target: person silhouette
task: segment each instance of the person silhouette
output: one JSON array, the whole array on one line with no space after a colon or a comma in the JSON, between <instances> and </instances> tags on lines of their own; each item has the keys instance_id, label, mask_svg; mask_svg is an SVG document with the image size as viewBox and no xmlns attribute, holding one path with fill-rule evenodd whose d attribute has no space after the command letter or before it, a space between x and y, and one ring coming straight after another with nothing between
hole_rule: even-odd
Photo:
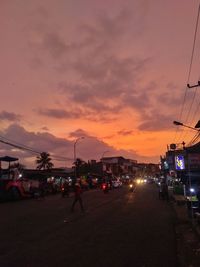
<instances>
[{"instance_id":1,"label":"person silhouette","mask_svg":"<svg viewBox=\"0 0 200 267\"><path fill-rule=\"evenodd\" d=\"M79 183L76 183L74 187L74 200L71 207L71 211L73 214L75 206L77 202L79 202L82 213L83 212L85 211L83 206L83 202L81 197L82 193L82 191L81 187Z\"/></svg>"}]
</instances>

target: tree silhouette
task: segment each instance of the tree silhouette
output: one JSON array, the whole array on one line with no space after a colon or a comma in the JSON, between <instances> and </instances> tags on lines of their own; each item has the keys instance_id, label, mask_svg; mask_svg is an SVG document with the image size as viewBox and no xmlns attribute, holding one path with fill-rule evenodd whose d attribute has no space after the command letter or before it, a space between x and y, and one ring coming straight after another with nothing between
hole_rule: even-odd
<instances>
[{"instance_id":1,"label":"tree silhouette","mask_svg":"<svg viewBox=\"0 0 200 267\"><path fill-rule=\"evenodd\" d=\"M79 176L81 171L82 167L86 164L85 161L81 160L83 159L77 158L75 162L73 163L74 167L76 170L76 175Z\"/></svg>"},{"instance_id":2,"label":"tree silhouette","mask_svg":"<svg viewBox=\"0 0 200 267\"><path fill-rule=\"evenodd\" d=\"M10 168L15 168L19 170L20 171L22 171L26 168L25 165L24 165L20 163L14 163L10 165Z\"/></svg>"},{"instance_id":3,"label":"tree silhouette","mask_svg":"<svg viewBox=\"0 0 200 267\"><path fill-rule=\"evenodd\" d=\"M49 153L45 152L42 152L39 157L38 155L36 161L37 166L36 168L40 170L42 169L44 170L48 170L53 168L54 164L51 162L52 160Z\"/></svg>"}]
</instances>

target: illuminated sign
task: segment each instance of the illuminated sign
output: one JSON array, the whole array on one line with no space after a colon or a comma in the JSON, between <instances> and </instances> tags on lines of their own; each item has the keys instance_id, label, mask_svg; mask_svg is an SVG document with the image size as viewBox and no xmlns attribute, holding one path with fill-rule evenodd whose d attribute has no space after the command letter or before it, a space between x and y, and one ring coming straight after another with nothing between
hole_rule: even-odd
<instances>
[{"instance_id":1,"label":"illuminated sign","mask_svg":"<svg viewBox=\"0 0 200 267\"><path fill-rule=\"evenodd\" d=\"M169 165L168 165L167 161L164 161L164 168L165 170L169 169Z\"/></svg>"},{"instance_id":2,"label":"illuminated sign","mask_svg":"<svg viewBox=\"0 0 200 267\"><path fill-rule=\"evenodd\" d=\"M184 156L182 155L178 155L176 156L175 157L175 162L176 170L184 170L185 169L185 165Z\"/></svg>"}]
</instances>

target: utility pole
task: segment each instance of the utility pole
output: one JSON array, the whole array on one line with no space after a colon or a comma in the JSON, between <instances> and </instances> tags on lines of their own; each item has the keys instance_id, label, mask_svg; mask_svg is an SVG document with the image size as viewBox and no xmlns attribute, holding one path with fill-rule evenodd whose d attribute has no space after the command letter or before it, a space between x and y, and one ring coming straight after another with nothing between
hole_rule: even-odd
<instances>
[{"instance_id":1,"label":"utility pole","mask_svg":"<svg viewBox=\"0 0 200 267\"><path fill-rule=\"evenodd\" d=\"M76 145L79 140L84 139L84 137L80 137L76 139L74 143L74 165L75 163L74 169L74 171L75 181L77 177L77 165L76 150Z\"/></svg>"}]
</instances>

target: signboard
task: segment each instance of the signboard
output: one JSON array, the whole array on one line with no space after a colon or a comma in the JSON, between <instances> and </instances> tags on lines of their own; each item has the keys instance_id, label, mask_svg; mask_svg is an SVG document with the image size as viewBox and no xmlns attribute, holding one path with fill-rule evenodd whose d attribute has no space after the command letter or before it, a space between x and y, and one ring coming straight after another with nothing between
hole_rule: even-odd
<instances>
[{"instance_id":1,"label":"signboard","mask_svg":"<svg viewBox=\"0 0 200 267\"><path fill-rule=\"evenodd\" d=\"M167 170L169 169L169 166L167 161L164 161L164 169Z\"/></svg>"},{"instance_id":2,"label":"signboard","mask_svg":"<svg viewBox=\"0 0 200 267\"><path fill-rule=\"evenodd\" d=\"M175 162L176 170L185 170L185 163L184 156L182 155L176 155L175 158Z\"/></svg>"}]
</instances>

